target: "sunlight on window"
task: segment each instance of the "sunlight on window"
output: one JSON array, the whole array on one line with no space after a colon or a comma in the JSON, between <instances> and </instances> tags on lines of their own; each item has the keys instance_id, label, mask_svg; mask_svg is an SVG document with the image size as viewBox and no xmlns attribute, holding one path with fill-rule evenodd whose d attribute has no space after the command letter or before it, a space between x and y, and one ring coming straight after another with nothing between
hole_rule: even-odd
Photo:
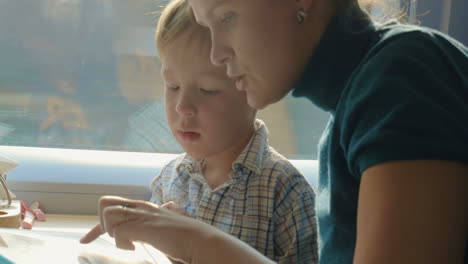
<instances>
[{"instance_id":1,"label":"sunlight on window","mask_svg":"<svg viewBox=\"0 0 468 264\"><path fill-rule=\"evenodd\" d=\"M0 145L32 146L39 147L105 150L171 153L183 152L171 134L165 119L162 82L160 75L161 64L158 58L153 37L157 15L153 13L166 1L142 0L136 1L84 0L0 0L0 90ZM289 98L259 113L270 129L270 144L288 157L316 158L316 145L329 115L315 108L309 102ZM311 113L316 117L312 120Z\"/></svg>"}]
</instances>

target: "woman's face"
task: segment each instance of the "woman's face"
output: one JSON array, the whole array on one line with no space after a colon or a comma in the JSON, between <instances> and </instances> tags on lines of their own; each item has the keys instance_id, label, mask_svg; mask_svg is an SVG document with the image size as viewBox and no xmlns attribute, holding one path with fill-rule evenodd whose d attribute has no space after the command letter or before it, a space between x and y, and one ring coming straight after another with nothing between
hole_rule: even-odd
<instances>
[{"instance_id":1,"label":"woman's face","mask_svg":"<svg viewBox=\"0 0 468 264\"><path fill-rule=\"evenodd\" d=\"M307 46L312 46L312 42L304 45L304 25L297 23L296 15L299 8L298 1L287 0L188 0L192 6L197 22L210 29L212 41L211 60L216 65L226 65L228 76L234 80L238 89L246 92L249 105L254 108L261 109L280 100L291 90L299 77L305 64L308 59L310 50Z\"/></svg>"}]
</instances>

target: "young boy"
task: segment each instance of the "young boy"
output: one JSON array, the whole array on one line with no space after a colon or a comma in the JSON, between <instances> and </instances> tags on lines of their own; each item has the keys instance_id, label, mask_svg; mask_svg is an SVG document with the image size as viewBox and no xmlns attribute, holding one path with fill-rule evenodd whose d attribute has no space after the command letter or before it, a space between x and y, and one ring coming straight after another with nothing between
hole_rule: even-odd
<instances>
[{"instance_id":1,"label":"young boy","mask_svg":"<svg viewBox=\"0 0 468 264\"><path fill-rule=\"evenodd\" d=\"M245 93L236 89L233 81L226 76L224 68L212 65L210 61L210 34L208 30L196 24L185 0L172 0L161 15L156 32L157 47L162 63L162 74L165 84L165 109L170 128L176 139L186 152L165 166L151 184L152 194L151 202L169 207L212 225L244 241L268 257L280 263L317 263L317 241L316 218L314 211L314 192L304 177L287 160L268 145L268 130L263 122L255 119L256 111L248 106Z\"/></svg>"}]
</instances>

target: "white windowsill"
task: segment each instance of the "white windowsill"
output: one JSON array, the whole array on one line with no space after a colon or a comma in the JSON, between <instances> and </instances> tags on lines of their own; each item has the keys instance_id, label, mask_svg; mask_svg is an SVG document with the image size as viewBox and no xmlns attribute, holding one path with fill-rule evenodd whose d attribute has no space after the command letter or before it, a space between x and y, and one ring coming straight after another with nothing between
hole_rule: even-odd
<instances>
[{"instance_id":1,"label":"white windowsill","mask_svg":"<svg viewBox=\"0 0 468 264\"><path fill-rule=\"evenodd\" d=\"M15 193L18 199L23 200L30 204L35 201L39 201L47 214L97 215L97 201L103 195L117 195L132 199L149 200L151 193L148 187L152 180L165 164L177 156L176 154L145 153L109 151L79 150L5 146L0 146L0 155L18 161L20 165L8 173L7 181L11 190ZM318 161L313 160L290 160L294 165L300 169L313 186L317 186Z\"/></svg>"}]
</instances>

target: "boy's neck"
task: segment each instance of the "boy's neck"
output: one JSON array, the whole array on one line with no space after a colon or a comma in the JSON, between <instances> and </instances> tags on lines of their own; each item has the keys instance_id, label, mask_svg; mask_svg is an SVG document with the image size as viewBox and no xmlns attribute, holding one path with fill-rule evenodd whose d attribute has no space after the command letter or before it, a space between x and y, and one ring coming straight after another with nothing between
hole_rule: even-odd
<instances>
[{"instance_id":1,"label":"boy's neck","mask_svg":"<svg viewBox=\"0 0 468 264\"><path fill-rule=\"evenodd\" d=\"M239 144L218 154L211 157L205 158L204 162L203 175L205 179L213 190L231 179L229 175L232 171L232 164L242 152L249 142L255 131L255 129L253 126L252 129L248 134L247 132L245 137L239 139Z\"/></svg>"}]
</instances>

